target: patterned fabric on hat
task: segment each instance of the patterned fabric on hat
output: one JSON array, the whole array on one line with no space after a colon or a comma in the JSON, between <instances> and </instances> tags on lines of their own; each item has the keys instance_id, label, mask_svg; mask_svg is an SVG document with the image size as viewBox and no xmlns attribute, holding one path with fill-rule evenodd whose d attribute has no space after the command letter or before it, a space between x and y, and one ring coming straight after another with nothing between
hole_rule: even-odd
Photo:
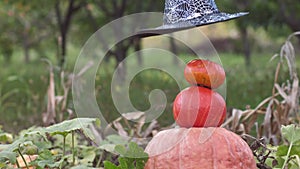
<instances>
[{"instance_id":1,"label":"patterned fabric on hat","mask_svg":"<svg viewBox=\"0 0 300 169\"><path fill-rule=\"evenodd\" d=\"M220 13L214 1L215 0L166 0L165 3L165 9L164 14L165 12L164 19L164 24L172 24L184 21L190 20L195 18L204 17L204 16L213 14Z\"/></svg>"}]
</instances>

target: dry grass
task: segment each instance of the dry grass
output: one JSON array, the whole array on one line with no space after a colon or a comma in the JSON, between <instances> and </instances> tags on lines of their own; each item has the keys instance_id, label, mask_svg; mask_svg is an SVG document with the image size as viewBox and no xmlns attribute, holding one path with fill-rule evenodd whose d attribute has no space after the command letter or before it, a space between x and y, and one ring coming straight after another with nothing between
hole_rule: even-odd
<instances>
[{"instance_id":1,"label":"dry grass","mask_svg":"<svg viewBox=\"0 0 300 169\"><path fill-rule=\"evenodd\" d=\"M270 143L273 145L278 145L282 141L280 129L282 125L295 124L299 124L300 120L299 113L299 98L300 94L299 81L298 75L296 69L295 50L291 42L292 38L300 34L300 32L296 32L289 36L284 44L281 49L280 53L275 55L272 59L276 57L280 57L280 61L278 62L276 72L274 72L275 79L274 81L273 90L269 97L265 99L253 109L249 109L245 110L234 109L230 112L226 121L222 126L232 131L242 135L250 135L255 131L257 139L264 139L266 143ZM284 64L287 64L289 69L290 75L289 79L285 82L281 84L278 83L278 76ZM259 122L261 117L263 118L263 122Z\"/></svg>"}]
</instances>

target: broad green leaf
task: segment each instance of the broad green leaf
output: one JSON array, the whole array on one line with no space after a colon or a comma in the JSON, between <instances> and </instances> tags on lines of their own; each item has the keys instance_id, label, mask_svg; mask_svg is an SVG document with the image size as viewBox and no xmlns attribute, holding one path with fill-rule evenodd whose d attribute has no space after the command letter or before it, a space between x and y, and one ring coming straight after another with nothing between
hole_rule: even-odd
<instances>
[{"instance_id":1,"label":"broad green leaf","mask_svg":"<svg viewBox=\"0 0 300 169\"><path fill-rule=\"evenodd\" d=\"M5 148L6 150L9 145L10 144L0 144L0 151L4 150Z\"/></svg>"},{"instance_id":2,"label":"broad green leaf","mask_svg":"<svg viewBox=\"0 0 300 169\"><path fill-rule=\"evenodd\" d=\"M124 139L124 138L119 135L110 135L106 137L105 140L106 140L110 143L117 145L123 145L128 144L128 141Z\"/></svg>"},{"instance_id":3,"label":"broad green leaf","mask_svg":"<svg viewBox=\"0 0 300 169\"><path fill-rule=\"evenodd\" d=\"M105 140L103 140L100 144L99 148L103 150L107 151L111 153L118 153L115 150L116 145L124 145L128 144L128 141L126 140L122 137L118 135L110 135L106 137Z\"/></svg>"},{"instance_id":4,"label":"broad green leaf","mask_svg":"<svg viewBox=\"0 0 300 169\"><path fill-rule=\"evenodd\" d=\"M83 150L82 150L80 155L84 158L80 160L80 164L84 164L88 165L86 164L91 164L94 160L96 156L96 152L94 148L87 148Z\"/></svg>"},{"instance_id":5,"label":"broad green leaf","mask_svg":"<svg viewBox=\"0 0 300 169\"><path fill-rule=\"evenodd\" d=\"M44 168L47 166L49 165L47 164L53 164L55 161L55 159L49 150L44 150L46 151L41 152L38 157L35 161L35 162L39 167Z\"/></svg>"},{"instance_id":6,"label":"broad green leaf","mask_svg":"<svg viewBox=\"0 0 300 169\"><path fill-rule=\"evenodd\" d=\"M120 169L120 168L116 166L116 165L109 161L104 161L104 169Z\"/></svg>"},{"instance_id":7,"label":"broad green leaf","mask_svg":"<svg viewBox=\"0 0 300 169\"><path fill-rule=\"evenodd\" d=\"M125 146L123 145L116 145L115 147L115 151L122 156L126 156L127 154L127 150Z\"/></svg>"},{"instance_id":8,"label":"broad green leaf","mask_svg":"<svg viewBox=\"0 0 300 169\"><path fill-rule=\"evenodd\" d=\"M23 144L26 140L26 139L22 137L16 140L11 144L6 145L6 148L4 150L9 152L13 152L17 150L21 144Z\"/></svg>"},{"instance_id":9,"label":"broad green leaf","mask_svg":"<svg viewBox=\"0 0 300 169\"><path fill-rule=\"evenodd\" d=\"M47 140L47 136L46 133L45 128L41 127L36 127L38 128L32 128L22 132L24 132L23 136L24 134L24 137L27 137L31 135L38 135L42 136L44 140Z\"/></svg>"},{"instance_id":10,"label":"broad green leaf","mask_svg":"<svg viewBox=\"0 0 300 169\"><path fill-rule=\"evenodd\" d=\"M34 143L38 148L40 150L46 149L50 149L52 146L51 142L45 141L39 141Z\"/></svg>"},{"instance_id":11,"label":"broad green leaf","mask_svg":"<svg viewBox=\"0 0 300 169\"><path fill-rule=\"evenodd\" d=\"M86 165L79 165L77 166L72 167L69 169L93 169L95 168L84 166Z\"/></svg>"},{"instance_id":12,"label":"broad green leaf","mask_svg":"<svg viewBox=\"0 0 300 169\"><path fill-rule=\"evenodd\" d=\"M277 167L281 167L280 168L283 166L285 159L281 157L277 157L276 159L278 163Z\"/></svg>"},{"instance_id":13,"label":"broad green leaf","mask_svg":"<svg viewBox=\"0 0 300 169\"><path fill-rule=\"evenodd\" d=\"M139 169L144 169L145 166L148 159L149 158L143 158L136 161L136 168Z\"/></svg>"},{"instance_id":14,"label":"broad green leaf","mask_svg":"<svg viewBox=\"0 0 300 169\"><path fill-rule=\"evenodd\" d=\"M83 130L86 135L87 136L91 138L93 136L89 133L85 133L90 131L88 128L88 126L93 124L93 122L97 122L95 123L99 124L99 120L94 118L75 118L77 119L67 120L62 122L45 128L45 132L49 133L53 135L58 134L65 136L71 132L76 130L83 129Z\"/></svg>"},{"instance_id":15,"label":"broad green leaf","mask_svg":"<svg viewBox=\"0 0 300 169\"><path fill-rule=\"evenodd\" d=\"M135 164L133 163L134 161L127 158L121 157L118 158L119 164L119 168L122 169L127 169L132 168L129 166Z\"/></svg>"},{"instance_id":16,"label":"broad green leaf","mask_svg":"<svg viewBox=\"0 0 300 169\"><path fill-rule=\"evenodd\" d=\"M276 155L279 156L286 156L288 152L289 146L285 145L280 145L277 150L277 151ZM290 156L296 155L300 155L300 147L299 145L296 145L292 146L290 153Z\"/></svg>"},{"instance_id":17,"label":"broad green leaf","mask_svg":"<svg viewBox=\"0 0 300 169\"><path fill-rule=\"evenodd\" d=\"M34 128L30 130L28 130L28 132L24 134L25 136L32 135L36 135L36 134L40 135L46 140L47 140L47 136L46 132L52 135L60 134L59 135L67 136L70 132L77 130L83 129L83 134L91 139L93 139L93 135L92 135L90 130L88 127L88 126L93 124L94 122L97 126L98 125L100 124L100 120L95 118L74 118L76 119L68 120L64 121L60 123L44 128L40 127Z\"/></svg>"},{"instance_id":18,"label":"broad green leaf","mask_svg":"<svg viewBox=\"0 0 300 169\"><path fill-rule=\"evenodd\" d=\"M139 147L136 143L132 142L130 142L127 149L124 145L117 145L114 150L120 154L119 160L118 158L120 164L119 167L119 168L124 169L143 169L148 159L148 154L144 152L143 148Z\"/></svg>"},{"instance_id":19,"label":"broad green leaf","mask_svg":"<svg viewBox=\"0 0 300 169\"><path fill-rule=\"evenodd\" d=\"M148 157L148 154L144 152L144 149L140 147L135 143L134 142L130 142L129 145L129 152L131 156L132 154L132 157L139 158L143 158Z\"/></svg>"},{"instance_id":20,"label":"broad green leaf","mask_svg":"<svg viewBox=\"0 0 300 169\"><path fill-rule=\"evenodd\" d=\"M16 158L17 154L15 152L5 151L1 151L0 154L0 161L5 162L6 160L10 160L8 161L13 164L16 162Z\"/></svg>"},{"instance_id":21,"label":"broad green leaf","mask_svg":"<svg viewBox=\"0 0 300 169\"><path fill-rule=\"evenodd\" d=\"M114 154L117 153L115 150L116 145L114 144L104 144L100 146L99 145L99 149L104 150L106 151Z\"/></svg>"},{"instance_id":22,"label":"broad green leaf","mask_svg":"<svg viewBox=\"0 0 300 169\"><path fill-rule=\"evenodd\" d=\"M280 152L285 159L283 164L282 165L282 169L287 165L291 166L291 161L289 161L289 159L292 155L293 148L295 146L294 144L298 142L300 139L300 128L294 124L290 125L281 127L282 136L289 141L289 145L287 151L285 147L282 147ZM294 148L294 153L298 151L297 145L296 148ZM287 154L283 155L285 153L282 153L286 151L286 153Z\"/></svg>"},{"instance_id":23,"label":"broad green leaf","mask_svg":"<svg viewBox=\"0 0 300 169\"><path fill-rule=\"evenodd\" d=\"M22 136L27 136L28 134L29 133L36 130L40 128L43 128L41 127L31 126L33 127L30 127L19 132L19 135Z\"/></svg>"},{"instance_id":24,"label":"broad green leaf","mask_svg":"<svg viewBox=\"0 0 300 169\"><path fill-rule=\"evenodd\" d=\"M291 125L286 126L282 126L281 128L282 134L284 138L288 140L291 144L297 141L300 141L300 128L294 124Z\"/></svg>"},{"instance_id":25,"label":"broad green leaf","mask_svg":"<svg viewBox=\"0 0 300 169\"><path fill-rule=\"evenodd\" d=\"M39 167L44 168L46 167L55 168L59 167L61 163L65 160L65 158L61 158L58 162L56 159L49 150L44 150L44 151L40 153L38 157L33 163L37 165Z\"/></svg>"},{"instance_id":26,"label":"broad green leaf","mask_svg":"<svg viewBox=\"0 0 300 169\"><path fill-rule=\"evenodd\" d=\"M126 157L135 158L143 158L148 157L148 154L144 152L144 149L140 147L135 143L134 142L130 142L128 146L128 149L125 148L125 146L119 145L116 146L115 150L121 155Z\"/></svg>"},{"instance_id":27,"label":"broad green leaf","mask_svg":"<svg viewBox=\"0 0 300 169\"><path fill-rule=\"evenodd\" d=\"M22 143L22 146L26 146L24 147L31 145L33 145L33 142L31 141L26 141Z\"/></svg>"},{"instance_id":28,"label":"broad green leaf","mask_svg":"<svg viewBox=\"0 0 300 169\"><path fill-rule=\"evenodd\" d=\"M28 155L33 155L37 154L39 149L38 148L36 145L32 144L33 145L29 145L25 146L23 151L21 152Z\"/></svg>"}]
</instances>

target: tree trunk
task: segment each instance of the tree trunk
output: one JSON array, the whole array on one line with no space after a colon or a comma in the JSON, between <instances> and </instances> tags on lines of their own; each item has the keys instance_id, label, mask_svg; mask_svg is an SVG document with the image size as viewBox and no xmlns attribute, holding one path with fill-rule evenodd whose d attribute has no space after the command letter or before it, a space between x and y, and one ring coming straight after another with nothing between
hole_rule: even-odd
<instances>
[{"instance_id":1,"label":"tree trunk","mask_svg":"<svg viewBox=\"0 0 300 169\"><path fill-rule=\"evenodd\" d=\"M60 68L63 68L65 63L66 54L66 50L67 36L67 32L65 29L63 32L62 30L61 37L61 49L60 64Z\"/></svg>"},{"instance_id":2,"label":"tree trunk","mask_svg":"<svg viewBox=\"0 0 300 169\"><path fill-rule=\"evenodd\" d=\"M283 19L289 28L294 32L300 31L300 24L299 17L297 17L293 14L297 13L297 11L296 6L287 5L285 4L292 3L294 2L283 0L278 0L280 5L280 12ZM297 36L298 42L298 46L300 46L300 36Z\"/></svg>"},{"instance_id":3,"label":"tree trunk","mask_svg":"<svg viewBox=\"0 0 300 169\"><path fill-rule=\"evenodd\" d=\"M141 39L139 38L135 38L134 41L134 49L136 53L137 51L137 57L138 65L141 66L143 65L142 53L140 52L141 50Z\"/></svg>"},{"instance_id":4,"label":"tree trunk","mask_svg":"<svg viewBox=\"0 0 300 169\"><path fill-rule=\"evenodd\" d=\"M176 66L177 65L179 64L178 55L178 51L175 43L174 38L170 37L169 39L171 52L177 57L174 57L173 62Z\"/></svg>"},{"instance_id":5,"label":"tree trunk","mask_svg":"<svg viewBox=\"0 0 300 169\"><path fill-rule=\"evenodd\" d=\"M91 24L92 26L92 27L96 33L97 37L101 43L102 47L102 48L104 51L108 51L107 54L107 56L110 56L115 54L110 50L109 51L109 47L107 43L108 43L102 35L101 32L96 31L99 29L97 25L96 18L94 17L89 9L85 8L86 14L87 14L87 18ZM109 62L109 57L105 57L105 61Z\"/></svg>"},{"instance_id":6,"label":"tree trunk","mask_svg":"<svg viewBox=\"0 0 300 169\"><path fill-rule=\"evenodd\" d=\"M83 3L76 6L75 5L75 0L69 0L68 8L65 16L62 16L62 13L60 7L60 1L58 1L55 5L56 16L57 18L60 32L61 40L61 53L59 57L59 64L62 69L65 63L65 59L67 52L67 34L69 30L72 18L75 12L79 10L82 7Z\"/></svg>"},{"instance_id":7,"label":"tree trunk","mask_svg":"<svg viewBox=\"0 0 300 169\"><path fill-rule=\"evenodd\" d=\"M121 82L125 81L126 75L126 62L124 60L126 57L127 50L125 49L124 48L122 44L118 44L116 48L115 54L116 62L117 60L116 68L118 68L117 70L118 78L120 79L117 79Z\"/></svg>"},{"instance_id":8,"label":"tree trunk","mask_svg":"<svg viewBox=\"0 0 300 169\"><path fill-rule=\"evenodd\" d=\"M242 39L243 43L243 51L245 58L245 63L246 67L250 67L251 65L251 52L250 45L249 41L247 28L241 28L240 32L241 32Z\"/></svg>"}]
</instances>

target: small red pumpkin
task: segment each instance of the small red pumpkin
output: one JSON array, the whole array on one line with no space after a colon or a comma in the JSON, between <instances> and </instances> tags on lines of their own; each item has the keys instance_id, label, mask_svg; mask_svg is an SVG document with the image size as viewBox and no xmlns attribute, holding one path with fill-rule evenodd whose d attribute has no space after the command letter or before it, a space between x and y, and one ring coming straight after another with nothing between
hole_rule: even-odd
<instances>
[{"instance_id":1,"label":"small red pumpkin","mask_svg":"<svg viewBox=\"0 0 300 169\"><path fill-rule=\"evenodd\" d=\"M223 122L225 118L226 114L226 104L222 96L216 92L207 88L198 86L192 86L187 88L179 93L175 99L173 106L173 113L175 120L179 126L184 127L216 127L220 126Z\"/></svg>"},{"instance_id":2,"label":"small red pumpkin","mask_svg":"<svg viewBox=\"0 0 300 169\"><path fill-rule=\"evenodd\" d=\"M159 132L148 144L145 150L149 155L149 158L144 169L256 169L256 163L251 150L245 141L238 136L238 135L223 128L180 128L176 129L172 129Z\"/></svg>"},{"instance_id":3,"label":"small red pumpkin","mask_svg":"<svg viewBox=\"0 0 300 169\"><path fill-rule=\"evenodd\" d=\"M213 89L217 88L223 84L225 80L225 72L223 68L218 64L208 60L195 59L195 60L190 61L186 66L184 71L184 75L187 81L192 85L196 85L205 86L209 88L213 88Z\"/></svg>"}]
</instances>

